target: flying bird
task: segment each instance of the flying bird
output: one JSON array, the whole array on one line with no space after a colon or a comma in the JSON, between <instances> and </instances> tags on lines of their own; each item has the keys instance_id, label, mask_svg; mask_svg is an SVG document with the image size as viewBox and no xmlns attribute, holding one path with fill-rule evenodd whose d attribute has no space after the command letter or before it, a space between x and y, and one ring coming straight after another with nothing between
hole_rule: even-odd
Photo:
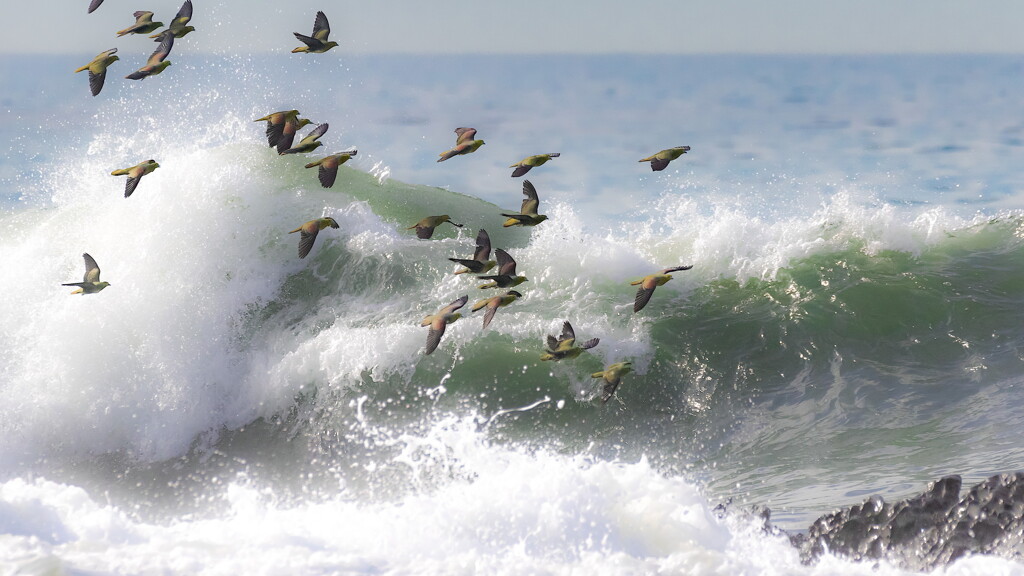
<instances>
[{"instance_id":1,"label":"flying bird","mask_svg":"<svg viewBox=\"0 0 1024 576\"><path fill-rule=\"evenodd\" d=\"M503 295L483 299L475 303L472 308L474 312L487 307L483 321L483 330L488 327L496 312L500 308L508 305L522 297L522 294L514 290L511 290Z\"/></svg>"},{"instance_id":2,"label":"flying bird","mask_svg":"<svg viewBox=\"0 0 1024 576\"><path fill-rule=\"evenodd\" d=\"M539 203L539 199L535 188L529 180L523 180L523 193L525 197L522 203L520 214L515 214L501 213L508 219L504 222L503 227L518 226L535 226L548 218L547 215L538 215Z\"/></svg>"},{"instance_id":3,"label":"flying bird","mask_svg":"<svg viewBox=\"0 0 1024 576\"><path fill-rule=\"evenodd\" d=\"M475 128L461 127L454 131L457 135L457 141L455 147L439 155L440 157L436 162L441 162L457 155L464 155L474 152L481 146L486 143L482 140L478 140L474 139L477 132Z\"/></svg>"},{"instance_id":4,"label":"flying bird","mask_svg":"<svg viewBox=\"0 0 1024 576\"><path fill-rule=\"evenodd\" d=\"M554 360L556 361L568 358L570 359L578 356L585 350L595 347L599 342L599 338L594 338L576 346L576 337L570 322L566 321L563 324L562 333L557 339L552 335L547 335L547 350L540 357L541 361Z\"/></svg>"},{"instance_id":5,"label":"flying bird","mask_svg":"<svg viewBox=\"0 0 1024 576\"><path fill-rule=\"evenodd\" d=\"M632 363L628 361L610 364L604 371L596 372L591 375L592 378L603 378L603 384L601 396L601 402L606 403L615 393L621 382L622 377L632 371Z\"/></svg>"},{"instance_id":6,"label":"flying bird","mask_svg":"<svg viewBox=\"0 0 1024 576\"><path fill-rule=\"evenodd\" d=\"M518 177L524 175L534 167L541 166L551 159L559 157L561 153L551 153L547 154L534 155L526 158L517 163L508 167L516 168L511 175L513 177Z\"/></svg>"},{"instance_id":7,"label":"flying bird","mask_svg":"<svg viewBox=\"0 0 1024 576\"><path fill-rule=\"evenodd\" d=\"M152 172L160 166L154 159L150 159L128 168L115 170L110 174L115 176L128 175L125 187L124 198L130 197L137 187L140 181L143 176Z\"/></svg>"},{"instance_id":8,"label":"flying bird","mask_svg":"<svg viewBox=\"0 0 1024 576\"><path fill-rule=\"evenodd\" d=\"M150 11L137 11L132 15L137 19L134 25L117 32L117 36L120 37L129 34L148 34L158 29L163 26L163 22L155 22L152 20L154 13Z\"/></svg>"},{"instance_id":9,"label":"flying bird","mask_svg":"<svg viewBox=\"0 0 1024 576\"><path fill-rule=\"evenodd\" d=\"M91 1L88 7L88 13L92 13L94 11L101 5L104 0L91 0Z\"/></svg>"},{"instance_id":10,"label":"flying bird","mask_svg":"<svg viewBox=\"0 0 1024 576\"><path fill-rule=\"evenodd\" d=\"M425 317L421 322L420 326L429 326L425 350L424 355L430 355L438 346L447 326L456 321L462 317L461 313L456 312L468 302L468 295L465 295L442 308L438 313Z\"/></svg>"},{"instance_id":11,"label":"flying bird","mask_svg":"<svg viewBox=\"0 0 1024 576\"><path fill-rule=\"evenodd\" d=\"M120 59L116 55L117 47L103 52L98 55L89 63L75 70L75 74L85 70L89 70L89 83L91 92L93 96L97 96L103 87L108 66Z\"/></svg>"},{"instance_id":12,"label":"flying bird","mask_svg":"<svg viewBox=\"0 0 1024 576\"><path fill-rule=\"evenodd\" d=\"M688 266L682 266L666 268L657 273L648 275L639 280L630 283L630 285L636 286L640 286L635 297L634 308L634 312L638 312L646 306L654 292L656 287L663 285L673 278L670 272L689 270L694 266L690 265Z\"/></svg>"},{"instance_id":13,"label":"flying bird","mask_svg":"<svg viewBox=\"0 0 1024 576\"><path fill-rule=\"evenodd\" d=\"M487 275L477 276L477 278L485 280L492 280L488 283L482 284L477 288L483 289L490 288L507 288L514 287L522 283L527 281L527 277L516 274L516 261L504 250L499 248L494 251L499 269L497 275Z\"/></svg>"},{"instance_id":14,"label":"flying bird","mask_svg":"<svg viewBox=\"0 0 1024 576\"><path fill-rule=\"evenodd\" d=\"M330 217L324 217L308 221L288 234L300 232L300 241L298 247L298 254L300 259L304 258L308 255L312 248L319 231L328 227L338 229L339 225L336 220Z\"/></svg>"},{"instance_id":15,"label":"flying bird","mask_svg":"<svg viewBox=\"0 0 1024 576\"><path fill-rule=\"evenodd\" d=\"M346 151L330 155L305 165L306 169L319 166L318 178L321 184L325 188L329 188L334 185L338 172L339 166L346 162L359 152L354 148Z\"/></svg>"},{"instance_id":16,"label":"flying bird","mask_svg":"<svg viewBox=\"0 0 1024 576\"><path fill-rule=\"evenodd\" d=\"M279 153L291 148L295 134L299 128L311 123L310 119L298 119L299 110L273 112L253 122L267 121L266 134L270 148L277 147Z\"/></svg>"},{"instance_id":17,"label":"flying bird","mask_svg":"<svg viewBox=\"0 0 1024 576\"><path fill-rule=\"evenodd\" d=\"M485 273L496 265L495 261L490 259L491 248L491 244L489 236L485 229L481 229L476 238L476 247L472 259L463 259L449 258L449 260L464 267L454 273L456 274L470 273L479 274Z\"/></svg>"},{"instance_id":18,"label":"flying bird","mask_svg":"<svg viewBox=\"0 0 1024 576\"><path fill-rule=\"evenodd\" d=\"M406 229L416 229L417 236L421 239L428 239L432 237L435 228L441 224L446 222L451 224L456 227L463 228L463 224L454 223L450 219L449 215L442 215L438 216L429 216L422 219L414 225Z\"/></svg>"},{"instance_id":19,"label":"flying bird","mask_svg":"<svg viewBox=\"0 0 1024 576\"><path fill-rule=\"evenodd\" d=\"M680 146L663 150L649 157L639 160L639 162L650 162L653 171L660 171L666 168L669 163L687 152L691 149L690 146Z\"/></svg>"},{"instance_id":20,"label":"flying bird","mask_svg":"<svg viewBox=\"0 0 1024 576\"><path fill-rule=\"evenodd\" d=\"M296 38L306 45L292 49L292 53L306 52L307 53L323 53L338 45L338 43L333 41L328 41L330 30L329 22L326 16L322 11L318 11L314 23L312 37L303 35L299 33L293 33Z\"/></svg>"},{"instance_id":21,"label":"flying bird","mask_svg":"<svg viewBox=\"0 0 1024 576\"><path fill-rule=\"evenodd\" d=\"M309 153L324 144L318 141L321 136L326 133L329 127L328 123L324 123L318 125L309 133L294 147L286 149L283 151L280 150L280 142L278 143L279 155L301 153Z\"/></svg>"},{"instance_id":22,"label":"flying bird","mask_svg":"<svg viewBox=\"0 0 1024 576\"><path fill-rule=\"evenodd\" d=\"M165 60L171 51L174 41L174 35L166 35L157 48L151 55L147 61L147 64L133 73L125 77L126 79L141 80L149 76L159 74L167 67L171 65L170 61Z\"/></svg>"},{"instance_id":23,"label":"flying bird","mask_svg":"<svg viewBox=\"0 0 1024 576\"><path fill-rule=\"evenodd\" d=\"M161 42L165 35L171 34L176 38L180 38L195 30L194 26L187 25L192 17L193 8L191 0L185 0L185 1L168 27L164 30L157 34L150 36L150 38L154 38L156 42Z\"/></svg>"},{"instance_id":24,"label":"flying bird","mask_svg":"<svg viewBox=\"0 0 1024 576\"><path fill-rule=\"evenodd\" d=\"M82 282L74 283L65 283L61 286L75 286L79 288L70 294L91 294L99 292L110 285L109 282L100 282L100 269L94 258L87 253L83 253L85 265L85 273Z\"/></svg>"}]
</instances>

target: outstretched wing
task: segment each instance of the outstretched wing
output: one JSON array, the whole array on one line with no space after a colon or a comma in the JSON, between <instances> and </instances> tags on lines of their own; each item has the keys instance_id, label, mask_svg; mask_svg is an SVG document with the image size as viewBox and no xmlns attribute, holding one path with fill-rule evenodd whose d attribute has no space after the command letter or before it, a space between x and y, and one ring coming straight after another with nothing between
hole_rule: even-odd
<instances>
[{"instance_id":1,"label":"outstretched wing","mask_svg":"<svg viewBox=\"0 0 1024 576\"><path fill-rule=\"evenodd\" d=\"M504 250L500 248L495 250L495 255L499 268L498 275L507 275L514 276L516 273L516 261Z\"/></svg>"},{"instance_id":2,"label":"outstretched wing","mask_svg":"<svg viewBox=\"0 0 1024 576\"><path fill-rule=\"evenodd\" d=\"M661 171L665 169L669 164L670 160L657 158L656 157L651 160L651 167L653 171Z\"/></svg>"},{"instance_id":3,"label":"outstretched wing","mask_svg":"<svg viewBox=\"0 0 1024 576\"><path fill-rule=\"evenodd\" d=\"M101 5L104 0L92 0L89 5L88 9L88 13L92 13L94 11Z\"/></svg>"},{"instance_id":4,"label":"outstretched wing","mask_svg":"<svg viewBox=\"0 0 1024 576\"><path fill-rule=\"evenodd\" d=\"M574 331L569 321L564 321L563 325L562 332L559 338L559 342L563 342L569 340L575 340L575 336Z\"/></svg>"},{"instance_id":5,"label":"outstretched wing","mask_svg":"<svg viewBox=\"0 0 1024 576\"><path fill-rule=\"evenodd\" d=\"M579 347L585 350L595 347L599 342L599 338L594 338L579 345Z\"/></svg>"},{"instance_id":6,"label":"outstretched wing","mask_svg":"<svg viewBox=\"0 0 1024 576\"><path fill-rule=\"evenodd\" d=\"M476 249L474 253L473 260L481 262L486 262L489 258L491 250L491 244L489 236L485 229L480 229L476 238Z\"/></svg>"},{"instance_id":7,"label":"outstretched wing","mask_svg":"<svg viewBox=\"0 0 1024 576\"><path fill-rule=\"evenodd\" d=\"M427 337L424 355L428 355L435 351L439 344L447 326L447 322L443 321L439 322L431 323Z\"/></svg>"},{"instance_id":8,"label":"outstretched wing","mask_svg":"<svg viewBox=\"0 0 1024 576\"><path fill-rule=\"evenodd\" d=\"M514 177L518 177L523 175L530 171L530 169L533 167L528 165L519 165L513 172L511 176Z\"/></svg>"},{"instance_id":9,"label":"outstretched wing","mask_svg":"<svg viewBox=\"0 0 1024 576\"><path fill-rule=\"evenodd\" d=\"M316 39L322 42L327 42L330 32L330 28L328 20L324 12L318 10L314 23L312 36Z\"/></svg>"},{"instance_id":10,"label":"outstretched wing","mask_svg":"<svg viewBox=\"0 0 1024 576\"><path fill-rule=\"evenodd\" d=\"M462 127L455 129L457 136L457 140L456 144L459 145L473 141L477 132L476 128Z\"/></svg>"},{"instance_id":11,"label":"outstretched wing","mask_svg":"<svg viewBox=\"0 0 1024 576\"><path fill-rule=\"evenodd\" d=\"M100 282L100 269L97 263L93 257L87 253L83 253L83 255L85 266L85 273L83 279L83 283Z\"/></svg>"},{"instance_id":12,"label":"outstretched wing","mask_svg":"<svg viewBox=\"0 0 1024 576\"><path fill-rule=\"evenodd\" d=\"M668 274L672 272L688 270L694 266L692 265L688 265L686 266L682 266L672 267L666 268L661 271L662 274Z\"/></svg>"},{"instance_id":13,"label":"outstretched wing","mask_svg":"<svg viewBox=\"0 0 1024 576\"><path fill-rule=\"evenodd\" d=\"M89 83L92 96L97 96L101 91L104 85L106 73L106 69L98 73L95 73L91 70L89 70Z\"/></svg>"},{"instance_id":14,"label":"outstretched wing","mask_svg":"<svg viewBox=\"0 0 1024 576\"><path fill-rule=\"evenodd\" d=\"M192 0L185 0L185 1L177 13L173 22L179 23L182 26L188 23L192 17L193 9Z\"/></svg>"},{"instance_id":15,"label":"outstretched wing","mask_svg":"<svg viewBox=\"0 0 1024 576\"><path fill-rule=\"evenodd\" d=\"M315 141L325 134L329 127L328 123L324 123L317 126L308 134L300 141L300 146L304 144L309 144Z\"/></svg>"},{"instance_id":16,"label":"outstretched wing","mask_svg":"<svg viewBox=\"0 0 1024 576\"><path fill-rule=\"evenodd\" d=\"M166 59L170 52L173 46L174 40L173 34L166 35L157 48L151 55L147 61L147 65L152 66L158 64Z\"/></svg>"},{"instance_id":17,"label":"outstretched wing","mask_svg":"<svg viewBox=\"0 0 1024 576\"><path fill-rule=\"evenodd\" d=\"M492 320L498 308L496 300L492 300L492 301L488 303L487 308L483 321L483 329L487 328Z\"/></svg>"},{"instance_id":18,"label":"outstretched wing","mask_svg":"<svg viewBox=\"0 0 1024 576\"><path fill-rule=\"evenodd\" d=\"M319 227L312 227L312 231L307 231L304 227L300 232L300 240L298 250L298 254L300 258L305 258L310 252L313 246L319 231Z\"/></svg>"},{"instance_id":19,"label":"outstretched wing","mask_svg":"<svg viewBox=\"0 0 1024 576\"><path fill-rule=\"evenodd\" d=\"M468 301L468 295L465 295L460 298L452 302L448 305L440 310L438 314L442 316L453 313L463 307Z\"/></svg>"},{"instance_id":20,"label":"outstretched wing","mask_svg":"<svg viewBox=\"0 0 1024 576\"><path fill-rule=\"evenodd\" d=\"M634 312L638 312L644 308L650 300L653 294L655 289L654 287L646 288L642 285L641 285L636 294L634 304Z\"/></svg>"},{"instance_id":21,"label":"outstretched wing","mask_svg":"<svg viewBox=\"0 0 1024 576\"><path fill-rule=\"evenodd\" d=\"M538 215L539 201L536 189L529 180L523 181L523 193L525 197L522 203L520 214Z\"/></svg>"}]
</instances>

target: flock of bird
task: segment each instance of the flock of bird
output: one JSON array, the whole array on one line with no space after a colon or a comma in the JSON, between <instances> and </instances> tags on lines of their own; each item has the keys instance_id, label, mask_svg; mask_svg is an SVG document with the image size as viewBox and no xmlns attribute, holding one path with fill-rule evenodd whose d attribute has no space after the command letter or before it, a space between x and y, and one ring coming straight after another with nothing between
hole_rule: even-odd
<instances>
[{"instance_id":1,"label":"flock of bird","mask_svg":"<svg viewBox=\"0 0 1024 576\"><path fill-rule=\"evenodd\" d=\"M510 305L524 296L514 288L529 280L516 271L517 263L505 250L497 248L491 260L491 242L486 230L480 229L476 237L476 247L471 259L448 258L461 267L454 274L473 274L483 282L478 289L500 288L509 290L500 295L478 300L470 309L474 312L484 310L483 329L488 327L499 309ZM254 121L267 123L266 135L269 146L282 155L311 153L324 144L318 140L328 131L328 123L318 124L294 146L297 131L313 122L300 116L298 109L271 113ZM171 63L167 59L175 41L196 29L188 24L192 17L192 0L186 0L167 29L149 37L160 43L143 67L125 78L135 80L162 73ZM560 336L548 335L541 361L556 361L574 358L599 344L598 337L578 344L572 324L565 320ZM428 328L425 352L428 356L436 350L448 326L462 317L461 309L468 303L469 295L464 295L425 318L420 325ZM501 213L506 219L503 226L537 226L548 218L539 212L540 202L536 188L529 180L523 180L523 205L518 213ZM339 44L329 40L330 28L326 15L320 10L316 15L311 36L293 33L304 45L293 49L292 53L324 53ZM673 272L687 270L693 266L673 266L630 283L638 287L634 300L634 314L648 304L656 288L671 280ZM305 165L306 169L317 167L319 183L325 188L333 187L340 166L358 154L355 148L323 157ZM300 233L298 257L308 257L320 231L326 228L339 229L339 223L332 217L321 217L306 222L288 233ZM456 145L439 155L438 163L477 151L486 142L476 138L477 130L469 126L455 129ZM89 70L89 83L93 97L102 90L108 66L119 59L114 48L98 55L88 64L74 71ZM602 379L601 401L606 402L613 396L623 377L631 371L632 362L622 360L590 376ZM95 259L87 253L83 255L86 270L82 282L62 284L78 288L71 294L95 294L111 285L100 279L100 269ZM154 159L148 159L134 166L113 171L112 176L127 176L124 197L131 197L143 177L160 167ZM155 33L164 23L153 21L153 11L134 12L135 24L117 32L117 36ZM430 239L437 227L445 223L461 228L464 224L454 223L449 215L426 216L408 229L415 229L418 239ZM665 149L638 162L650 163L653 171L665 170L668 164L690 150L689 145ZM512 165L512 177L519 177L559 156L558 152L530 156ZM92 0L88 10L91 14L104 0ZM497 273L487 275L496 265Z\"/></svg>"}]
</instances>

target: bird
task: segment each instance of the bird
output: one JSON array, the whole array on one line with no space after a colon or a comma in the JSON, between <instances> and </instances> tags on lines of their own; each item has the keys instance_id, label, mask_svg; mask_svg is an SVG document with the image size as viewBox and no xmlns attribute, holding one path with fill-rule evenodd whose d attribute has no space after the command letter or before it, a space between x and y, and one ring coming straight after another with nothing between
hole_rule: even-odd
<instances>
[{"instance_id":1,"label":"bird","mask_svg":"<svg viewBox=\"0 0 1024 576\"><path fill-rule=\"evenodd\" d=\"M491 244L489 236L485 229L481 229L476 238L476 248L472 259L465 259L449 258L449 260L464 267L454 273L456 274L471 273L478 274L485 273L496 265L496 261L490 259L491 248Z\"/></svg>"},{"instance_id":2,"label":"bird","mask_svg":"<svg viewBox=\"0 0 1024 576\"><path fill-rule=\"evenodd\" d=\"M429 216L422 219L414 225L405 229L416 229L416 234L419 239L428 239L432 237L435 228L441 224L446 222L451 224L456 227L463 228L463 224L454 223L450 219L450 215L442 215L438 216Z\"/></svg>"},{"instance_id":3,"label":"bird","mask_svg":"<svg viewBox=\"0 0 1024 576\"><path fill-rule=\"evenodd\" d=\"M159 74L167 67L171 65L170 61L165 60L171 51L174 41L174 35L166 35L156 50L150 55L146 65L126 77L128 79L141 80L149 76Z\"/></svg>"},{"instance_id":4,"label":"bird","mask_svg":"<svg viewBox=\"0 0 1024 576\"><path fill-rule=\"evenodd\" d=\"M309 153L324 144L318 141L321 136L326 133L329 127L328 123L323 123L318 125L309 133L294 147L280 151L280 141L278 145L280 155L300 153Z\"/></svg>"},{"instance_id":5,"label":"bird","mask_svg":"<svg viewBox=\"0 0 1024 576\"><path fill-rule=\"evenodd\" d=\"M91 0L91 1L88 7L88 12L86 13L91 13L97 9L102 3L105 0Z\"/></svg>"},{"instance_id":6,"label":"bird","mask_svg":"<svg viewBox=\"0 0 1024 576\"><path fill-rule=\"evenodd\" d=\"M110 174L116 176L127 175L128 177L125 186L124 198L128 198L134 192L143 176L152 172L160 166L154 159L149 159L134 166L127 168L115 170Z\"/></svg>"},{"instance_id":7,"label":"bird","mask_svg":"<svg viewBox=\"0 0 1024 576\"><path fill-rule=\"evenodd\" d=\"M546 154L534 155L524 159L508 167L516 168L511 175L513 177L518 177L524 175L534 167L541 166L551 159L559 157L561 153L550 153Z\"/></svg>"},{"instance_id":8,"label":"bird","mask_svg":"<svg viewBox=\"0 0 1024 576\"><path fill-rule=\"evenodd\" d=\"M420 326L429 326L425 350L424 354L429 355L437 348L448 324L453 323L462 317L461 313L456 312L468 302L468 295L465 295L460 298L452 302L433 315L426 316L421 322Z\"/></svg>"},{"instance_id":9,"label":"bird","mask_svg":"<svg viewBox=\"0 0 1024 576\"><path fill-rule=\"evenodd\" d=\"M441 153L437 162L441 162L458 155L464 155L474 152L481 146L486 143L482 140L478 140L474 139L477 132L475 128L461 127L453 131L458 135L456 146L448 151Z\"/></svg>"},{"instance_id":10,"label":"bird","mask_svg":"<svg viewBox=\"0 0 1024 576\"><path fill-rule=\"evenodd\" d=\"M77 69L73 72L77 73L85 70L89 70L89 83L91 92L93 96L97 96L103 87L108 66L120 58L116 56L117 48L113 48L105 51L96 56L91 62Z\"/></svg>"},{"instance_id":11,"label":"bird","mask_svg":"<svg viewBox=\"0 0 1024 576\"><path fill-rule=\"evenodd\" d=\"M338 172L339 166L346 162L358 153L358 150L354 148L346 151L330 155L305 165L306 169L319 166L318 178L321 184L325 188L329 188L334 185Z\"/></svg>"},{"instance_id":12,"label":"bird","mask_svg":"<svg viewBox=\"0 0 1024 576\"><path fill-rule=\"evenodd\" d=\"M514 287L522 283L527 281L527 277L520 275L516 275L516 261L504 250L499 248L494 251L499 269L497 275L487 275L477 276L477 278L485 280L492 280L488 283L482 284L477 288L483 289L490 288L507 288Z\"/></svg>"},{"instance_id":13,"label":"bird","mask_svg":"<svg viewBox=\"0 0 1024 576\"><path fill-rule=\"evenodd\" d=\"M522 294L514 290L510 290L503 295L483 299L475 303L472 307L472 311L475 312L486 307L487 309L484 316L483 323L483 329L487 328L493 318L496 311L500 308L508 305L522 297Z\"/></svg>"},{"instance_id":14,"label":"bird","mask_svg":"<svg viewBox=\"0 0 1024 576\"><path fill-rule=\"evenodd\" d=\"M322 11L318 11L314 23L312 37L303 35L299 33L293 33L296 38L306 45L292 49L292 53L306 52L307 53L323 53L338 45L338 43L333 41L328 41L328 37L330 33L330 28L328 20L326 16Z\"/></svg>"},{"instance_id":15,"label":"bird","mask_svg":"<svg viewBox=\"0 0 1024 576\"><path fill-rule=\"evenodd\" d=\"M266 134L270 148L277 147L279 153L291 148L295 134L299 128L311 123L310 119L298 118L300 112L296 110L275 112L254 120L254 122L267 121Z\"/></svg>"},{"instance_id":16,"label":"bird","mask_svg":"<svg viewBox=\"0 0 1024 576\"><path fill-rule=\"evenodd\" d=\"M547 215L538 215L539 199L535 187L529 180L523 180L523 193L525 197L522 203L520 213L516 214L502 213L508 219L504 222L503 227L517 226L535 226L548 218Z\"/></svg>"},{"instance_id":17,"label":"bird","mask_svg":"<svg viewBox=\"0 0 1024 576\"><path fill-rule=\"evenodd\" d=\"M191 0L185 0L185 1L167 28L157 34L150 36L150 38L154 38L156 42L161 42L165 35L171 34L176 38L180 38L195 30L194 26L187 25L192 17L193 8Z\"/></svg>"},{"instance_id":18,"label":"bird","mask_svg":"<svg viewBox=\"0 0 1024 576\"><path fill-rule=\"evenodd\" d=\"M82 282L74 283L63 283L62 286L75 286L79 288L70 294L91 294L99 292L111 284L108 282L100 281L100 269L94 258L86 252L83 256L85 264L85 273Z\"/></svg>"},{"instance_id":19,"label":"bird","mask_svg":"<svg viewBox=\"0 0 1024 576\"><path fill-rule=\"evenodd\" d=\"M134 25L117 32L117 36L120 37L129 34L148 34L158 29L164 25L162 22L155 22L152 20L154 13L150 11L137 11L132 14L137 19Z\"/></svg>"},{"instance_id":20,"label":"bird","mask_svg":"<svg viewBox=\"0 0 1024 576\"><path fill-rule=\"evenodd\" d=\"M322 217L307 222L289 233L301 232L298 253L300 259L305 258L309 253L320 230L329 227L337 229L340 227L337 221L330 217Z\"/></svg>"},{"instance_id":21,"label":"bird","mask_svg":"<svg viewBox=\"0 0 1024 576\"><path fill-rule=\"evenodd\" d=\"M621 382L622 377L632 371L632 363L628 361L608 365L605 370L591 374L591 378L602 378L604 381L601 394L601 402L606 403L614 394Z\"/></svg>"},{"instance_id":22,"label":"bird","mask_svg":"<svg viewBox=\"0 0 1024 576\"><path fill-rule=\"evenodd\" d=\"M554 360L556 361L568 358L570 359L578 356L585 350L595 347L599 342L599 338L594 338L583 343L577 346L575 343L576 338L572 326L568 320L563 323L562 333L557 339L552 335L547 335L547 345L548 349L540 357L541 361Z\"/></svg>"},{"instance_id":23,"label":"bird","mask_svg":"<svg viewBox=\"0 0 1024 576\"><path fill-rule=\"evenodd\" d=\"M667 167L668 163L691 150L690 146L679 146L663 150L649 157L639 160L639 162L650 162L653 171L660 171Z\"/></svg>"},{"instance_id":24,"label":"bird","mask_svg":"<svg viewBox=\"0 0 1024 576\"><path fill-rule=\"evenodd\" d=\"M657 273L648 275L639 280L631 282L630 285L636 286L640 286L636 294L634 304L634 312L638 312L646 306L654 292L656 287L663 285L673 278L670 272L689 270L694 266L690 265L665 268Z\"/></svg>"}]
</instances>

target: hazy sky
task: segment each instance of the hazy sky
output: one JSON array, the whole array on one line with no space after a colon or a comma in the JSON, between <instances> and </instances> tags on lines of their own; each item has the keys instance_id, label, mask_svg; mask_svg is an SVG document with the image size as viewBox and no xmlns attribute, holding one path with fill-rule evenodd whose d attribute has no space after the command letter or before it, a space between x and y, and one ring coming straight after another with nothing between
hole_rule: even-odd
<instances>
[{"instance_id":1,"label":"hazy sky","mask_svg":"<svg viewBox=\"0 0 1024 576\"><path fill-rule=\"evenodd\" d=\"M598 52L673 53L745 52L765 53L1024 52L1024 2L1017 0L722 0L657 0L626 2L619 0L514 0L386 0L195 0L194 24L199 31L188 38L195 50L209 52L242 52L287 51L297 44L290 32L310 33L316 10L325 10L332 24L332 38L341 44L340 53L406 52L425 53L590 53ZM0 11L8 25L0 39L0 52L96 53L115 46L144 41L138 38L115 39L115 31L132 24L134 10L154 10L158 20L169 23L182 0L106 0L94 14L86 14L87 0L3 0Z\"/></svg>"}]
</instances>

